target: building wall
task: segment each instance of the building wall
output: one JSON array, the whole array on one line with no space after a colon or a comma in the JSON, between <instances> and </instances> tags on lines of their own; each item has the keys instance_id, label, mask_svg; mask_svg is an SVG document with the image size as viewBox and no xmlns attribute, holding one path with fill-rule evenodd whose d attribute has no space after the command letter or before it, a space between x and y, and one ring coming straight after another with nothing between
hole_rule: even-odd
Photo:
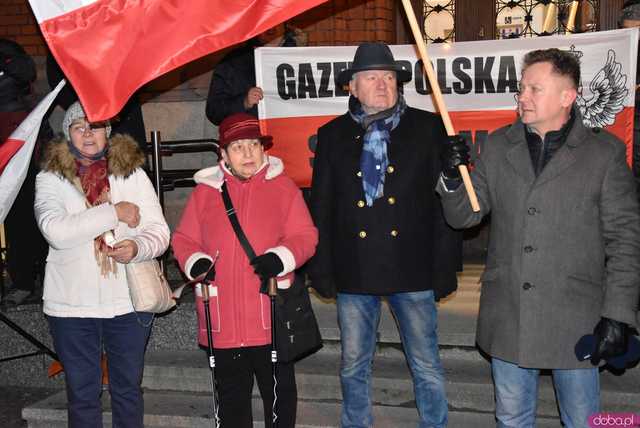
<instances>
[{"instance_id":1,"label":"building wall","mask_svg":"<svg viewBox=\"0 0 640 428\"><path fill-rule=\"evenodd\" d=\"M142 90L143 112L147 133L153 130L160 132L162 140L217 138L217 130L204 116L205 103L212 69L228 50L210 55L186 65L147 84ZM305 32L309 46L334 45L355 45L365 41L395 42L395 0L331 0L295 18L290 23ZM21 44L34 58L38 66L38 80L34 86L35 99L44 95L49 89L46 79L45 60L48 51L27 0L0 0L0 37L12 39ZM211 165L215 158L211 153L202 156L178 155L164 158L165 168L194 169ZM170 225L175 225L190 189L178 189L165 194L165 210ZM64 112L58 107L53 113L50 120L55 131L59 129Z\"/></svg>"},{"instance_id":2,"label":"building wall","mask_svg":"<svg viewBox=\"0 0 640 428\"><path fill-rule=\"evenodd\" d=\"M33 56L39 56L46 55L47 51L46 45L40 33L36 21L26 0L2 0L0 7L0 37L12 39L24 47L27 52Z\"/></svg>"},{"instance_id":3,"label":"building wall","mask_svg":"<svg viewBox=\"0 0 640 428\"><path fill-rule=\"evenodd\" d=\"M217 138L217 130L203 115L212 70L228 50L212 54L186 65L147 84L142 91L144 121L147 132L160 131L163 140ZM394 0L330 0L292 19L289 23L305 32L309 46L338 45L356 45L364 41L380 41L388 43L414 43L404 15L401 2ZM27 0L0 0L0 37L12 39L21 44L34 58L38 67L38 80L34 86L34 101L49 91L44 68L47 49ZM456 0L456 21L461 30L456 32L461 40L475 40L479 38L492 38L493 0ZM197 168L211 164L214 160L212 153L204 156L176 155L165 159L165 167L170 168ZM165 195L167 217L171 225L175 225L185 200L189 193L189 189L178 189ZM601 29L609 29L615 22L622 0L602 0ZM63 113L58 107L51 117L53 130L59 129ZM418 21L422 21L422 0L410 0L413 5Z\"/></svg>"},{"instance_id":4,"label":"building wall","mask_svg":"<svg viewBox=\"0 0 640 428\"><path fill-rule=\"evenodd\" d=\"M375 40L391 43L395 42L394 0L331 0L294 18L290 23L308 33L308 41L310 46L329 45L346 45ZM46 55L47 49L27 0L1 0L0 5L0 37L13 39L22 45L28 53L34 56Z\"/></svg>"}]
</instances>

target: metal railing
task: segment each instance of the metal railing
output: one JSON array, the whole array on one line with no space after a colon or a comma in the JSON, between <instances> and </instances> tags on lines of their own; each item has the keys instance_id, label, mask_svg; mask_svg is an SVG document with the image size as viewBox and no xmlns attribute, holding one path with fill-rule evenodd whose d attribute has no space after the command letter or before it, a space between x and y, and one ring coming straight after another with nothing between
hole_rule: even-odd
<instances>
[{"instance_id":1,"label":"metal railing","mask_svg":"<svg viewBox=\"0 0 640 428\"><path fill-rule=\"evenodd\" d=\"M150 172L154 186L158 194L161 206L164 211L164 192L173 190L177 188L192 187L196 185L192 177L198 169L164 169L162 158L177 154L210 152L215 151L218 147L218 140L214 139L203 139L181 140L161 141L161 135L159 131L151 131L150 136L151 140L148 144L147 153L151 155L151 159Z\"/></svg>"}]
</instances>

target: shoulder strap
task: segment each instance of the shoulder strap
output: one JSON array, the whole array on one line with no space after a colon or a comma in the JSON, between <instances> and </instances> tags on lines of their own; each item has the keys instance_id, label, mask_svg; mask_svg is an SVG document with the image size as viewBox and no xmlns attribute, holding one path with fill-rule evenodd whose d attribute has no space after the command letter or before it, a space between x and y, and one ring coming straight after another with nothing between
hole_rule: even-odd
<instances>
[{"instance_id":1,"label":"shoulder strap","mask_svg":"<svg viewBox=\"0 0 640 428\"><path fill-rule=\"evenodd\" d=\"M221 188L222 192L222 196L226 210L227 215L232 226L236 234L241 245L248 257L250 261L254 259L256 255L240 225L234 208L226 185L226 181L223 181Z\"/></svg>"}]
</instances>

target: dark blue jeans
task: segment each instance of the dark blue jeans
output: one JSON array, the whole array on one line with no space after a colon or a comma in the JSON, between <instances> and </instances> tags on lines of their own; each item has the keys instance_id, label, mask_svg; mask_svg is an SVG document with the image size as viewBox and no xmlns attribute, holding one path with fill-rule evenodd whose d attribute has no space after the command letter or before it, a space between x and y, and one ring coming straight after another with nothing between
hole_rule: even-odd
<instances>
[{"instance_id":1,"label":"dark blue jeans","mask_svg":"<svg viewBox=\"0 0 640 428\"><path fill-rule=\"evenodd\" d=\"M48 317L50 331L54 341L54 347L64 368L68 403L69 428L102 428L101 393L101 358L103 346L107 356L112 412L112 427L117 428L143 428L144 407L141 386L143 372L145 347L150 333L152 313L131 313L107 319L96 318Z\"/></svg>"},{"instance_id":2,"label":"dark blue jeans","mask_svg":"<svg viewBox=\"0 0 640 428\"><path fill-rule=\"evenodd\" d=\"M445 389L444 372L440 361L437 334L437 312L433 291L394 293L386 297L397 322L407 361L413 377L416 404L420 418L419 428L445 428L448 422L448 406ZM371 399L371 374L380 314L381 297L372 295L337 293L337 305L342 349L340 374L343 402L341 421L342 428L367 428L373 426L373 419Z\"/></svg>"},{"instance_id":3,"label":"dark blue jeans","mask_svg":"<svg viewBox=\"0 0 640 428\"><path fill-rule=\"evenodd\" d=\"M495 389L497 428L535 428L538 390L538 385L540 370L520 367L516 364L492 357L492 371ZM589 416L600 411L600 393L599 372L597 367L582 369L556 369L551 371L562 422L565 428L582 428L588 426Z\"/></svg>"}]
</instances>

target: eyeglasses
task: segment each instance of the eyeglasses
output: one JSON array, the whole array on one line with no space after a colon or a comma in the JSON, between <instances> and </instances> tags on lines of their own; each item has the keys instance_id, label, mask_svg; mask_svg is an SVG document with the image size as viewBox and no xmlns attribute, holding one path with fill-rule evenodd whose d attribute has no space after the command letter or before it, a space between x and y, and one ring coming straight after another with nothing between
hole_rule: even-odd
<instances>
[{"instance_id":1,"label":"eyeglasses","mask_svg":"<svg viewBox=\"0 0 640 428\"><path fill-rule=\"evenodd\" d=\"M85 122L84 124L75 124L70 126L70 132L73 133L83 135L86 133L94 134L93 133L102 131L106 130L106 124L103 122L89 123Z\"/></svg>"}]
</instances>

